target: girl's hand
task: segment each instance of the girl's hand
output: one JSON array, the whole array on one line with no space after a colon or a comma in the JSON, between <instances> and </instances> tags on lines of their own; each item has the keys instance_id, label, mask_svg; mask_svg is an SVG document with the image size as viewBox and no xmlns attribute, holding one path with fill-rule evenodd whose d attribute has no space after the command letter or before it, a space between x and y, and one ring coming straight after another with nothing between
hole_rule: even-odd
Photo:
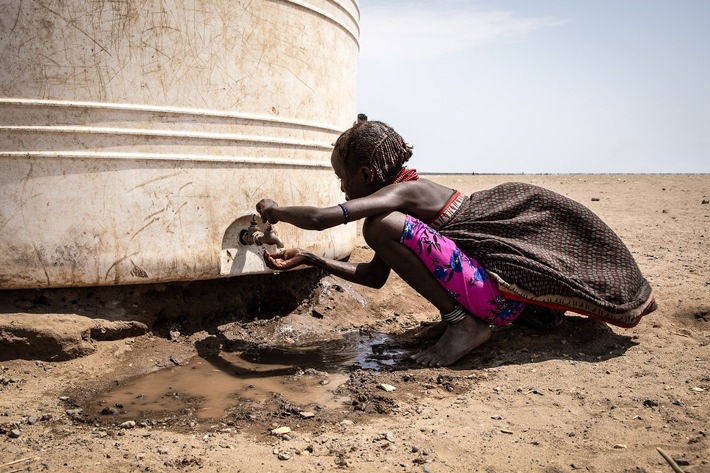
<instances>
[{"instance_id":1,"label":"girl's hand","mask_svg":"<svg viewBox=\"0 0 710 473\"><path fill-rule=\"evenodd\" d=\"M270 253L266 250L264 250L264 258L267 266L272 269L277 270L288 270L303 264L306 264L307 260L302 249L291 248L278 251L277 253Z\"/></svg>"},{"instance_id":2,"label":"girl's hand","mask_svg":"<svg viewBox=\"0 0 710 473\"><path fill-rule=\"evenodd\" d=\"M270 199L263 199L257 203L256 208L257 211L260 215L264 223L268 222L275 225L279 220L275 216L273 210L274 209L279 207L277 203Z\"/></svg>"}]
</instances>

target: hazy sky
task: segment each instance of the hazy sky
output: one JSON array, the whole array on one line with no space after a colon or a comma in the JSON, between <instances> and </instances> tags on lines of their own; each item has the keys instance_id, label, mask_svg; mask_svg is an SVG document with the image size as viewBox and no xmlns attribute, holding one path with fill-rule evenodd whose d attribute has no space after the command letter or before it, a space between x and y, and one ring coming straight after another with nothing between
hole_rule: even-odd
<instances>
[{"instance_id":1,"label":"hazy sky","mask_svg":"<svg viewBox=\"0 0 710 473\"><path fill-rule=\"evenodd\" d=\"M388 122L416 147L410 166L426 172L537 173L597 172L602 173L648 172L710 172L710 0L509 0L491 1L453 0L360 0L361 22L358 108L371 118Z\"/></svg>"}]
</instances>

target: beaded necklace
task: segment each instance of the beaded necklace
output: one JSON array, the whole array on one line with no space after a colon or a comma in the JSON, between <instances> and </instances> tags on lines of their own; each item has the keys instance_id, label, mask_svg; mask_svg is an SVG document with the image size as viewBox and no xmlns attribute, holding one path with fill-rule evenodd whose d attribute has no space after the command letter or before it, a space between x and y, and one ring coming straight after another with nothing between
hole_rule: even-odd
<instances>
[{"instance_id":1,"label":"beaded necklace","mask_svg":"<svg viewBox=\"0 0 710 473\"><path fill-rule=\"evenodd\" d=\"M402 167L395 176L391 182L391 184L402 182L417 180L420 178L416 170L412 168Z\"/></svg>"}]
</instances>

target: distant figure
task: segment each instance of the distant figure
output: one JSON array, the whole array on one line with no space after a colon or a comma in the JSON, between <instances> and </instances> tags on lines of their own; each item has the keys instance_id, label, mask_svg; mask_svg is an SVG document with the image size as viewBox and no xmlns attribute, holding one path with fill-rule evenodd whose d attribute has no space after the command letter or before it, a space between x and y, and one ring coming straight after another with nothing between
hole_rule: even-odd
<instances>
[{"instance_id":1,"label":"distant figure","mask_svg":"<svg viewBox=\"0 0 710 473\"><path fill-rule=\"evenodd\" d=\"M345 194L345 203L323 208L304 206L281 207L271 199L261 199L256 208L266 223L286 222L304 229L321 230L365 218L362 236L375 253L371 261L355 263L322 258L301 249L286 249L274 254L264 253L268 267L282 271L301 265L315 266L346 280L378 289L384 285L391 269L440 311L442 321L422 332L421 337L438 337L437 343L411 356L417 362L428 367L451 365L490 337L491 327L514 323L551 328L558 326L565 311L572 311L623 327L631 327L656 308L652 290L620 238L590 210L569 198L536 186L511 182L469 195L419 177L416 170L403 166L412 157L412 149L395 130L380 121L369 121L361 114L355 124L338 138L330 162Z\"/></svg>"}]
</instances>

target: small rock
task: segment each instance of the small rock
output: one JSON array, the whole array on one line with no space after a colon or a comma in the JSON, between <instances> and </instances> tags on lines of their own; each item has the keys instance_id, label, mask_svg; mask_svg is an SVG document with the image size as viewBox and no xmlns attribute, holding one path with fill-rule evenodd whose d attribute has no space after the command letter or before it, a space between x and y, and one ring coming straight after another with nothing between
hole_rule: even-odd
<instances>
[{"instance_id":1,"label":"small rock","mask_svg":"<svg viewBox=\"0 0 710 473\"><path fill-rule=\"evenodd\" d=\"M703 388L697 387L693 387L691 390L695 392L703 392L704 390Z\"/></svg>"},{"instance_id":2,"label":"small rock","mask_svg":"<svg viewBox=\"0 0 710 473\"><path fill-rule=\"evenodd\" d=\"M117 413L116 409L110 406L107 406L101 410L100 414L105 415L113 415Z\"/></svg>"},{"instance_id":3,"label":"small rock","mask_svg":"<svg viewBox=\"0 0 710 473\"><path fill-rule=\"evenodd\" d=\"M181 360L174 356L170 356L169 358L169 362L170 361L177 366L181 366L183 364Z\"/></svg>"},{"instance_id":4,"label":"small rock","mask_svg":"<svg viewBox=\"0 0 710 473\"><path fill-rule=\"evenodd\" d=\"M65 411L67 415L72 416L79 415L82 411L83 413L83 409L79 408L75 408L71 409L68 409Z\"/></svg>"},{"instance_id":5,"label":"small rock","mask_svg":"<svg viewBox=\"0 0 710 473\"><path fill-rule=\"evenodd\" d=\"M600 201L601 200L597 197L593 197L592 199L591 197L591 201L596 202Z\"/></svg>"},{"instance_id":6,"label":"small rock","mask_svg":"<svg viewBox=\"0 0 710 473\"><path fill-rule=\"evenodd\" d=\"M8 436L11 438L19 438L21 434L20 430L18 429L13 429L8 432Z\"/></svg>"},{"instance_id":7,"label":"small rock","mask_svg":"<svg viewBox=\"0 0 710 473\"><path fill-rule=\"evenodd\" d=\"M350 420L346 419L340 422L340 425L345 426L350 426L354 425L354 422Z\"/></svg>"},{"instance_id":8,"label":"small rock","mask_svg":"<svg viewBox=\"0 0 710 473\"><path fill-rule=\"evenodd\" d=\"M29 425L33 425L37 423L37 418L34 416L29 416L27 420L27 422Z\"/></svg>"},{"instance_id":9,"label":"small rock","mask_svg":"<svg viewBox=\"0 0 710 473\"><path fill-rule=\"evenodd\" d=\"M382 389L387 392L392 392L396 390L396 387L385 383L382 383L378 386Z\"/></svg>"},{"instance_id":10,"label":"small rock","mask_svg":"<svg viewBox=\"0 0 710 473\"><path fill-rule=\"evenodd\" d=\"M623 444L616 444L612 447L615 449L626 449L627 447L627 445Z\"/></svg>"},{"instance_id":11,"label":"small rock","mask_svg":"<svg viewBox=\"0 0 710 473\"><path fill-rule=\"evenodd\" d=\"M705 199L703 199L701 203L702 204L710 204L710 201Z\"/></svg>"},{"instance_id":12,"label":"small rock","mask_svg":"<svg viewBox=\"0 0 710 473\"><path fill-rule=\"evenodd\" d=\"M127 421L120 424L119 427L125 429L131 429L135 427L136 426L136 422L132 420L128 421Z\"/></svg>"},{"instance_id":13,"label":"small rock","mask_svg":"<svg viewBox=\"0 0 710 473\"><path fill-rule=\"evenodd\" d=\"M643 405L646 407L657 407L658 405L658 403L652 400L648 399L643 401Z\"/></svg>"},{"instance_id":14,"label":"small rock","mask_svg":"<svg viewBox=\"0 0 710 473\"><path fill-rule=\"evenodd\" d=\"M515 432L505 429L501 429L500 432L506 434L512 434Z\"/></svg>"},{"instance_id":15,"label":"small rock","mask_svg":"<svg viewBox=\"0 0 710 473\"><path fill-rule=\"evenodd\" d=\"M300 413L298 414L303 418L311 418L315 416L315 413L307 411L298 412Z\"/></svg>"},{"instance_id":16,"label":"small rock","mask_svg":"<svg viewBox=\"0 0 710 473\"><path fill-rule=\"evenodd\" d=\"M291 428L289 427L284 426L282 427L278 427L274 429L271 430L271 434L276 435L280 435L285 434L291 432Z\"/></svg>"},{"instance_id":17,"label":"small rock","mask_svg":"<svg viewBox=\"0 0 710 473\"><path fill-rule=\"evenodd\" d=\"M290 459L291 457L291 455L287 452L280 452L278 455L278 459L284 461L286 461Z\"/></svg>"}]
</instances>

